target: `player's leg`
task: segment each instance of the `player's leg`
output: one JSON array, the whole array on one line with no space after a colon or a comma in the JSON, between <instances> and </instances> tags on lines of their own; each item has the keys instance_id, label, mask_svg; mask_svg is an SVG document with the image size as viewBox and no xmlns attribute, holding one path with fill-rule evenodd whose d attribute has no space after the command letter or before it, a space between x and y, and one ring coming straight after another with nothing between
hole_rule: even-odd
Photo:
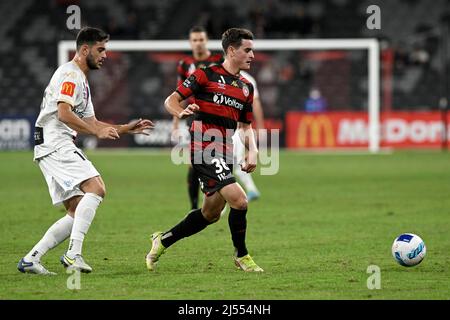
<instances>
[{"instance_id":1,"label":"player's leg","mask_svg":"<svg viewBox=\"0 0 450 320\"><path fill-rule=\"evenodd\" d=\"M229 226L235 251L235 255L234 260L236 265L241 269L245 271L250 271L259 272L263 271L253 260L249 254L246 246L247 214L247 199L244 191L238 183L234 183L225 186L219 191L222 196L230 206L230 210L228 218Z\"/></svg>"},{"instance_id":2,"label":"player's leg","mask_svg":"<svg viewBox=\"0 0 450 320\"><path fill-rule=\"evenodd\" d=\"M27 261L31 262L40 261L41 257L47 253L47 252L61 243L69 237L70 235L73 224L73 220L75 209L77 204L80 200L82 196L76 196L68 200L64 201L64 205L66 209L67 213L65 216L55 222L47 231L42 238L24 258L26 262Z\"/></svg>"},{"instance_id":3,"label":"player's leg","mask_svg":"<svg viewBox=\"0 0 450 320\"><path fill-rule=\"evenodd\" d=\"M201 231L211 224L217 221L220 217L220 213L225 205L225 201L219 193L212 190L208 190L212 192L205 191L210 195L205 197L202 208L193 210L190 211L182 221L166 232L155 232L152 236L152 246L150 252L147 254L146 259L147 268L151 271L153 271L160 257L165 251L169 247L179 240L197 233ZM204 175L199 177L205 179Z\"/></svg>"},{"instance_id":4,"label":"player's leg","mask_svg":"<svg viewBox=\"0 0 450 320\"><path fill-rule=\"evenodd\" d=\"M194 169L191 163L189 164L187 180L188 186L188 193L190 201L191 206L191 210L198 209L199 207L199 197L200 185L198 172ZM190 116L186 121L187 128L191 128L193 120L194 116ZM189 145L186 145L186 150L185 148L184 152L190 152L190 148ZM192 138L189 133L189 140Z\"/></svg>"},{"instance_id":5,"label":"player's leg","mask_svg":"<svg viewBox=\"0 0 450 320\"><path fill-rule=\"evenodd\" d=\"M39 166L49 187L49 191L53 204L58 205L63 203L66 209L67 214L52 225L40 240L30 251L26 256L19 261L18 270L22 272L41 274L55 274L48 271L41 263L41 258L49 251L61 243L70 236L74 219L73 219L76 206L80 200L82 194L81 190L73 190L67 191L60 187L51 173L57 171L54 166L54 161L57 154L53 154L38 161Z\"/></svg>"},{"instance_id":6,"label":"player's leg","mask_svg":"<svg viewBox=\"0 0 450 320\"><path fill-rule=\"evenodd\" d=\"M183 220L168 231L162 234L161 241L164 247L167 248L182 238L188 237L199 232L211 224L217 221L220 217L220 212L226 203L219 193L214 193L212 196L206 197L202 208L191 210Z\"/></svg>"},{"instance_id":7,"label":"player's leg","mask_svg":"<svg viewBox=\"0 0 450 320\"><path fill-rule=\"evenodd\" d=\"M188 193L191 205L191 210L197 209L198 207L198 202L200 185L199 184L198 175L191 165L189 165L188 172L187 180L188 188Z\"/></svg>"},{"instance_id":8,"label":"player's leg","mask_svg":"<svg viewBox=\"0 0 450 320\"><path fill-rule=\"evenodd\" d=\"M205 218L212 223L216 222L220 219L222 210L225 208L226 203L225 199L221 196L219 192L215 192L215 193L209 196L205 197L205 199L202 206L202 213Z\"/></svg>"},{"instance_id":9,"label":"player's leg","mask_svg":"<svg viewBox=\"0 0 450 320\"><path fill-rule=\"evenodd\" d=\"M225 201L220 194L217 192L205 198L202 208L191 210L183 220L166 232L155 232L152 236L152 247L146 258L147 267L150 271L154 270L159 258L165 251L168 248L176 242L182 239L193 235L201 231L211 224L219 220L221 211L225 205Z\"/></svg>"},{"instance_id":10,"label":"player's leg","mask_svg":"<svg viewBox=\"0 0 450 320\"><path fill-rule=\"evenodd\" d=\"M86 235L95 216L98 207L106 194L104 182L100 176L95 176L84 181L80 184L80 188L84 193L81 199L76 206L75 211L74 221L70 236L69 248L66 253L61 258L61 262L67 267L72 266L83 272L89 272L93 270L85 263L82 257L82 248L85 236Z\"/></svg>"},{"instance_id":11,"label":"player's leg","mask_svg":"<svg viewBox=\"0 0 450 320\"><path fill-rule=\"evenodd\" d=\"M247 223L246 216L248 207L247 206L247 199L244 191L241 186L237 183L233 183L222 188L219 192L226 200L230 207L230 211L228 219L234 247L235 247L237 256L242 257L248 254L245 242Z\"/></svg>"},{"instance_id":12,"label":"player's leg","mask_svg":"<svg viewBox=\"0 0 450 320\"><path fill-rule=\"evenodd\" d=\"M19 263L18 267L19 271L40 274L53 274L43 267L40 261L42 256L65 240L69 237L72 229L74 218L73 220L74 210L70 208L69 202L76 206L76 204L81 198L79 195L71 199L64 202L67 211L66 215L57 221L51 226L40 240Z\"/></svg>"},{"instance_id":13,"label":"player's leg","mask_svg":"<svg viewBox=\"0 0 450 320\"><path fill-rule=\"evenodd\" d=\"M239 180L242 184L247 194L248 201L256 200L260 197L260 193L255 184L251 175L251 174L245 172L241 170L240 164L244 161L245 157L245 147L239 137L238 133L233 134L233 152L235 160L234 170L234 174Z\"/></svg>"}]
</instances>

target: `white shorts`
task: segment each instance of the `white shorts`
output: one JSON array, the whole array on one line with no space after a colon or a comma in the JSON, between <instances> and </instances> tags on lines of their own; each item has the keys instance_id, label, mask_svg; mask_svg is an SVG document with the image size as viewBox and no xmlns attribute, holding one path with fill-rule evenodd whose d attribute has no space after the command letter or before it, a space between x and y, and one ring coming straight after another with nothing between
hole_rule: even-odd
<instances>
[{"instance_id":1,"label":"white shorts","mask_svg":"<svg viewBox=\"0 0 450 320\"><path fill-rule=\"evenodd\" d=\"M78 195L84 195L84 194L79 187L82 182L90 178L95 177L100 175L91 162L87 158L80 149L74 145L72 146L64 146L50 154L38 159L37 162L41 170L48 185L50 195L54 205L59 205L64 201Z\"/></svg>"}]
</instances>

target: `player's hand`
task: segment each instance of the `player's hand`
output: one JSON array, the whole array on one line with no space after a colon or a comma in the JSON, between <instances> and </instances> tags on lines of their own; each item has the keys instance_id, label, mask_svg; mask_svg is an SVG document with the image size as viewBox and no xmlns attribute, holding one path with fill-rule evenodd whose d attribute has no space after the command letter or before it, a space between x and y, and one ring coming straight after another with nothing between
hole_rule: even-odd
<instances>
[{"instance_id":1,"label":"player's hand","mask_svg":"<svg viewBox=\"0 0 450 320\"><path fill-rule=\"evenodd\" d=\"M141 119L141 118L136 120L130 121L126 126L125 124L125 128L124 132L132 134L141 134L148 135L151 134L145 130L150 130L154 128L154 126L153 122L147 119Z\"/></svg>"},{"instance_id":2,"label":"player's hand","mask_svg":"<svg viewBox=\"0 0 450 320\"><path fill-rule=\"evenodd\" d=\"M258 152L256 151L248 151L247 156L246 154L244 163L240 164L242 172L243 171L249 173L253 172L256 168L257 164L257 156Z\"/></svg>"},{"instance_id":3,"label":"player's hand","mask_svg":"<svg viewBox=\"0 0 450 320\"><path fill-rule=\"evenodd\" d=\"M103 127L97 132L96 136L100 139L113 139L111 140L119 139L120 137L117 131L114 127Z\"/></svg>"},{"instance_id":4,"label":"player's hand","mask_svg":"<svg viewBox=\"0 0 450 320\"><path fill-rule=\"evenodd\" d=\"M200 109L200 108L197 104L193 103L195 104L190 104L177 116L181 119L184 119L189 116L194 114L195 112L196 111Z\"/></svg>"}]
</instances>

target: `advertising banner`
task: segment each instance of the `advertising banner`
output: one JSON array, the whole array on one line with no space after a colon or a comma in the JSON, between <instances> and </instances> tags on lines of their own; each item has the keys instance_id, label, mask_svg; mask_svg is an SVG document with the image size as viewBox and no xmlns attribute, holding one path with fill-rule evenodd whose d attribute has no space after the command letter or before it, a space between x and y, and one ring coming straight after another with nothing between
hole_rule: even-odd
<instances>
[{"instance_id":1,"label":"advertising banner","mask_svg":"<svg viewBox=\"0 0 450 320\"><path fill-rule=\"evenodd\" d=\"M288 112L286 116L286 147L291 148L339 148L368 147L369 136L368 117L367 113L361 112L336 112L318 113ZM381 126L381 147L408 148L437 148L441 146L444 126L440 112L390 112L380 114Z\"/></svg>"},{"instance_id":2,"label":"advertising banner","mask_svg":"<svg viewBox=\"0 0 450 320\"><path fill-rule=\"evenodd\" d=\"M23 150L30 149L34 146L34 142L33 138L35 118L27 117L0 117L0 150Z\"/></svg>"}]
</instances>

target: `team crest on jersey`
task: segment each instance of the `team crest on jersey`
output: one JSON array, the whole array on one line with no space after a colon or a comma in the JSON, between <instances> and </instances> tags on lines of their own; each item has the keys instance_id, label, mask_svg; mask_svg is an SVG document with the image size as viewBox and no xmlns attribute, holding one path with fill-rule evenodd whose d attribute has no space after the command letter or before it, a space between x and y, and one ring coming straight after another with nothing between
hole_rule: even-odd
<instances>
[{"instance_id":1,"label":"team crest on jersey","mask_svg":"<svg viewBox=\"0 0 450 320\"><path fill-rule=\"evenodd\" d=\"M245 97L248 97L249 95L249 89L247 85L245 84L243 84L242 90Z\"/></svg>"},{"instance_id":2,"label":"team crest on jersey","mask_svg":"<svg viewBox=\"0 0 450 320\"><path fill-rule=\"evenodd\" d=\"M187 88L191 87L191 86L196 80L196 79L195 75L191 75L183 82L183 86Z\"/></svg>"}]
</instances>

